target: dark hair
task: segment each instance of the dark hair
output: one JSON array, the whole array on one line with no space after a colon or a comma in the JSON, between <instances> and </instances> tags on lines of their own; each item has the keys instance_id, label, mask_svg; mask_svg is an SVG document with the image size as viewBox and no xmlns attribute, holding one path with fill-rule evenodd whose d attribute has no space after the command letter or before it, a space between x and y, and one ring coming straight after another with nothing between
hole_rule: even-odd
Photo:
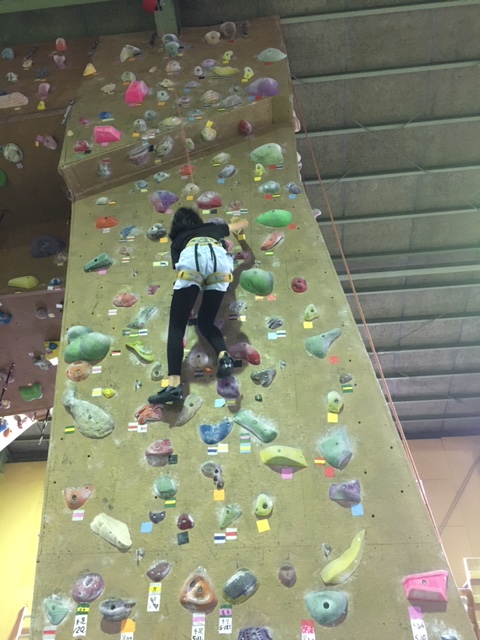
<instances>
[{"instance_id":1,"label":"dark hair","mask_svg":"<svg viewBox=\"0 0 480 640\"><path fill-rule=\"evenodd\" d=\"M203 224L202 218L200 216L195 210L185 207L180 207L174 214L169 234L169 238L173 241L180 233L186 230Z\"/></svg>"}]
</instances>

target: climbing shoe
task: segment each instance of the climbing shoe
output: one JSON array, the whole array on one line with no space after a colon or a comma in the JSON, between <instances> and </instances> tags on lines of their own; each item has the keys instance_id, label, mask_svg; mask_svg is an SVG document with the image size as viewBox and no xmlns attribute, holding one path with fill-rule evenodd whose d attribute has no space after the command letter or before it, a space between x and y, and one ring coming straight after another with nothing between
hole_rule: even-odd
<instances>
[{"instance_id":1,"label":"climbing shoe","mask_svg":"<svg viewBox=\"0 0 480 640\"><path fill-rule=\"evenodd\" d=\"M232 357L228 354L227 354L219 358L217 368L217 378L223 379L233 375L234 367L234 361Z\"/></svg>"},{"instance_id":2,"label":"climbing shoe","mask_svg":"<svg viewBox=\"0 0 480 640\"><path fill-rule=\"evenodd\" d=\"M176 387L168 386L160 390L157 394L153 395L148 398L148 403L153 404L164 404L170 402L174 402L183 400L183 388L182 383Z\"/></svg>"}]
</instances>

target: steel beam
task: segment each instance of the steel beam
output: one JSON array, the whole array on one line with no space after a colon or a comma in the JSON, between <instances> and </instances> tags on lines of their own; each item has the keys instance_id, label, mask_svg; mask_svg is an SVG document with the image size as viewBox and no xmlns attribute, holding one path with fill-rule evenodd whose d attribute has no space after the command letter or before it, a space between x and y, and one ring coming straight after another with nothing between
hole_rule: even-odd
<instances>
[{"instance_id":1,"label":"steel beam","mask_svg":"<svg viewBox=\"0 0 480 640\"><path fill-rule=\"evenodd\" d=\"M416 422L441 421L446 421L467 420L478 419L479 423L477 429L480 436L480 417L477 412L477 414L457 414L453 415L437 414L429 414L414 416L405 416L400 419L402 423L412 422Z\"/></svg>"},{"instance_id":2,"label":"steel beam","mask_svg":"<svg viewBox=\"0 0 480 640\"><path fill-rule=\"evenodd\" d=\"M383 318L367 319L368 326L395 324L405 324L418 322L429 323L438 320L455 320L453 321L462 320L477 319L480 323L480 312L460 312L458 313L454 313L429 316L421 316L417 317L413 316L407 316ZM357 325L363 326L363 322L360 320L356 320Z\"/></svg>"},{"instance_id":3,"label":"steel beam","mask_svg":"<svg viewBox=\"0 0 480 640\"><path fill-rule=\"evenodd\" d=\"M462 376L473 376L480 377L480 370L473 371L459 370L453 371L449 370L447 371L441 371L437 372L427 371L423 371L407 374L408 373L395 372L391 374L384 374L384 378L388 380L401 380L410 379L414 380L417 379L421 380L425 378L453 377ZM377 378L381 378L377 373Z\"/></svg>"},{"instance_id":4,"label":"steel beam","mask_svg":"<svg viewBox=\"0 0 480 640\"><path fill-rule=\"evenodd\" d=\"M356 216L351 216L340 218L335 218L335 224L340 225L354 223L388 221L396 219L401 219L427 217L432 217L469 214L478 211L478 209L472 208L466 208L464 209L452 209L438 210L390 213L362 215ZM317 218L317 222L320 226L331 225L330 218Z\"/></svg>"},{"instance_id":5,"label":"steel beam","mask_svg":"<svg viewBox=\"0 0 480 640\"><path fill-rule=\"evenodd\" d=\"M453 62L447 62L427 64L404 67L397 67L338 73L311 76L299 77L292 76L292 80L295 85L351 80L362 78L377 77L406 74L424 72L431 72L443 70L459 69L477 66L480 62L477 58L473 60L465 60Z\"/></svg>"},{"instance_id":6,"label":"steel beam","mask_svg":"<svg viewBox=\"0 0 480 640\"><path fill-rule=\"evenodd\" d=\"M421 11L454 7L475 5L480 3L480 0L438 0L433 2L385 7L371 8L337 12L307 15L303 15L281 18L281 24L284 25L340 19L344 20L350 18L391 14L395 13L406 12Z\"/></svg>"},{"instance_id":7,"label":"steel beam","mask_svg":"<svg viewBox=\"0 0 480 640\"><path fill-rule=\"evenodd\" d=\"M450 402L454 401L459 403L466 402L470 400L475 400L480 401L480 396L477 394L470 394L459 396L455 396L444 394L437 394L439 395L423 396L401 396L395 395L391 397L395 405L401 403L405 403L434 402Z\"/></svg>"},{"instance_id":8,"label":"steel beam","mask_svg":"<svg viewBox=\"0 0 480 640\"><path fill-rule=\"evenodd\" d=\"M382 124L360 125L353 127L308 131L308 138L318 138L339 135L348 135L360 133L367 133L373 131L390 131L400 129L408 129L440 125L465 124L480 121L480 115L472 115L470 116L432 119L426 120L416 120L409 122L398 122ZM296 139L303 139L307 138L307 134L299 131L296 135Z\"/></svg>"},{"instance_id":9,"label":"steel beam","mask_svg":"<svg viewBox=\"0 0 480 640\"><path fill-rule=\"evenodd\" d=\"M366 260L380 258L386 258L399 257L403 256L408 258L426 254L430 256L437 254L456 254L462 251L469 251L480 252L480 246L478 245L471 245L448 247L423 248L417 249L379 252L375 253L357 254L348 254L347 256L348 260ZM341 256L336 254L330 254L331 260L336 261L341 260ZM462 260L462 264L466 264L468 263ZM459 264L457 261L455 264Z\"/></svg>"},{"instance_id":10,"label":"steel beam","mask_svg":"<svg viewBox=\"0 0 480 640\"><path fill-rule=\"evenodd\" d=\"M381 287L358 289L357 290L358 295L362 295L394 293L416 292L428 290L446 290L454 288L480 287L480 281L473 282L437 283L414 285L396 285ZM353 295L353 292L345 291L345 295L349 296Z\"/></svg>"},{"instance_id":11,"label":"steel beam","mask_svg":"<svg viewBox=\"0 0 480 640\"><path fill-rule=\"evenodd\" d=\"M436 276L441 275L452 274L471 273L480 272L480 264L467 264L443 266L440 267L412 268L365 272L357 272L351 271L351 276L354 281L395 278L402 277L409 277L429 275ZM341 282L348 282L350 279L347 274L339 274L338 277Z\"/></svg>"},{"instance_id":12,"label":"steel beam","mask_svg":"<svg viewBox=\"0 0 480 640\"><path fill-rule=\"evenodd\" d=\"M416 176L420 175L439 174L453 172L480 171L480 164L471 164L467 165L432 167L423 169L415 169L407 171L374 172L374 173L339 176L334 176L326 178L322 178L323 185L334 184L341 182L347 182L396 178ZM303 180L304 186L309 186L318 184L318 179L308 178Z\"/></svg>"},{"instance_id":13,"label":"steel beam","mask_svg":"<svg viewBox=\"0 0 480 640\"><path fill-rule=\"evenodd\" d=\"M427 351L431 352L435 351L454 350L467 349L471 350L476 349L480 349L480 345L478 341L474 342L454 343L438 345L395 345L379 348L376 352L378 356L394 353L398 353ZM372 354L370 347L366 346L366 351L370 354Z\"/></svg>"}]
</instances>

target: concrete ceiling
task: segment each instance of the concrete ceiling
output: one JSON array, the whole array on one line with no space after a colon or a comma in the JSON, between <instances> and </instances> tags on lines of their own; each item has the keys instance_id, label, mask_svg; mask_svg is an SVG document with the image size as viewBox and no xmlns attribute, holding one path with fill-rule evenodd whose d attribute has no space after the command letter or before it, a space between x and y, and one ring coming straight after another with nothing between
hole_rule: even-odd
<instances>
[{"instance_id":1,"label":"concrete ceiling","mask_svg":"<svg viewBox=\"0 0 480 640\"><path fill-rule=\"evenodd\" d=\"M480 3L476 0L425 2L382 0L267 2L219 3L215 0L186 0L181 4L183 24L196 26L275 13L281 16L298 112L307 128L297 135L297 148L302 156L304 181L312 207L321 208L320 226L369 351L371 351L329 216L331 210L367 324L406 434L411 438L480 433L480 223L478 207L480 200L480 65L480 43L475 30L480 18ZM311 149L319 168L322 186L318 179Z\"/></svg>"},{"instance_id":2,"label":"concrete ceiling","mask_svg":"<svg viewBox=\"0 0 480 640\"><path fill-rule=\"evenodd\" d=\"M281 16L297 106L306 127L297 135L298 151L302 154L304 183L312 206L323 210L319 223L367 347L371 351L329 217L331 211L363 312L402 424L408 438L480 434L480 143L480 40L476 29L480 21L480 0L455 0L420 2L413 0L242 0L180 0L182 26L210 26L229 20L238 22L268 15ZM118 4L130 22L114 24L117 32L145 29L145 15L139 11L138 26L132 28L131 21L140 2L124 1ZM103 34L101 25L88 23L97 15L93 12L83 13L85 32L78 33L78 21L74 28L74 36ZM38 445L32 427L28 435L34 439L16 446L14 459L26 459ZM310 147L318 164L322 185L318 179ZM48 427L39 450L45 450ZM61 19L68 24L68 12Z\"/></svg>"},{"instance_id":3,"label":"concrete ceiling","mask_svg":"<svg viewBox=\"0 0 480 640\"><path fill-rule=\"evenodd\" d=\"M480 18L479 0L417 2L413 0L335 0L255 1L181 0L182 24L189 26L211 25L227 20L241 21L272 14L281 16L297 105L306 129L297 135L297 148L302 156L304 181L312 207L321 208L320 226L364 339L366 335L328 213L330 208L368 326L400 418L408 438L480 433L480 225L478 206L480 199L480 151L477 143L480 133L480 43L475 30ZM319 167L323 188L319 182L310 148Z\"/></svg>"}]
</instances>

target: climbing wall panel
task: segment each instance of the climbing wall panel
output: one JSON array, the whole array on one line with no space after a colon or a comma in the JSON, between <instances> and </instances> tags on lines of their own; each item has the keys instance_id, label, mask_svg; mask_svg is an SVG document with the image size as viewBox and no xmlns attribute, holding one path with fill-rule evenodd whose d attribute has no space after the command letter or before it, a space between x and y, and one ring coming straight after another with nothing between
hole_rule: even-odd
<instances>
[{"instance_id":1,"label":"climbing wall panel","mask_svg":"<svg viewBox=\"0 0 480 640\"><path fill-rule=\"evenodd\" d=\"M88 357L92 365L61 364L56 391L54 421L34 605L34 640L50 627L58 640L71 637L172 638L207 638L225 634L243 639L332 638L408 639L413 638L474 638L452 579L446 585L447 565L326 248L300 183L291 117L285 112L271 126L246 136L221 139L193 159L194 175L181 176L186 159L170 160L161 188L177 195L179 205L195 205L205 191L216 192L216 203L202 213L203 219L246 217L250 223L244 235L232 240L236 271L218 318L237 367L227 385L217 384L215 358L192 324L186 333L185 402L156 409L145 402L166 377L166 341L173 274L167 238L148 239L154 224L169 226L172 212L157 213L150 200L158 189L153 166L139 188L137 176L74 203L62 352L65 360ZM259 55L270 23L275 34L276 21L252 22L248 46L234 61L238 67L251 66L257 78L267 74ZM96 359L83 348L72 354L82 340L77 324L109 337L103 345L98 337ZM194 61L235 49L238 40L209 49L197 37ZM440 573L409 580L418 588L416 600L406 600L402 578L432 570ZM290 99L287 61L283 58L266 69L283 68L282 97ZM123 523L112 533L105 515ZM231 177L218 177L229 164L235 168ZM283 50L280 32L271 46ZM257 217L274 210L266 225ZM111 227L95 228L109 216ZM255 289L273 280L273 288ZM192 518L193 528L183 529Z\"/></svg>"}]
</instances>

